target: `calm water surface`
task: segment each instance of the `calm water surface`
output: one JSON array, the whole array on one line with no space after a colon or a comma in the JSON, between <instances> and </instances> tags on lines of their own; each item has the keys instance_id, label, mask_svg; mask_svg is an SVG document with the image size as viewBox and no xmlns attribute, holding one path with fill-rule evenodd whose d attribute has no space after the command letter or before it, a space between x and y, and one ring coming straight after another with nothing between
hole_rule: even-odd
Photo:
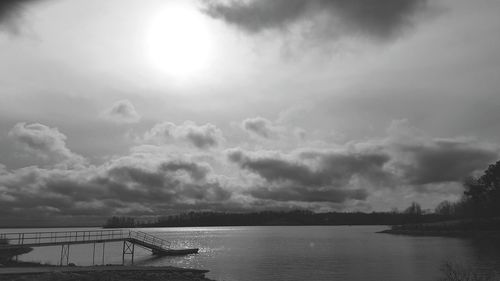
<instances>
[{"instance_id":1,"label":"calm water surface","mask_svg":"<svg viewBox=\"0 0 500 281\"><path fill-rule=\"evenodd\" d=\"M174 246L179 248L192 247L200 248L200 254L181 257L152 257L148 251L136 247L135 263L145 265L170 265L206 269L211 270L207 277L219 280L249 281L262 280L326 280L359 281L363 280L408 281L438 280L441 275L440 268L444 261L453 261L467 264L485 271L500 270L500 243L496 241L482 241L456 238L396 236L374 233L386 227L360 226L296 226L280 227L210 227L188 228L158 228L142 230L172 241ZM38 261L58 264L61 247L47 247L37 249L21 258L28 261ZM70 261L78 265L92 265L93 246L89 245L70 247ZM104 264L121 263L122 243L107 243L105 247ZM102 244L97 244L94 261L97 265L102 263ZM21 230L4 230L0 232L18 232ZM77 229L49 229L56 231ZM47 229L30 231L48 231Z\"/></svg>"}]
</instances>

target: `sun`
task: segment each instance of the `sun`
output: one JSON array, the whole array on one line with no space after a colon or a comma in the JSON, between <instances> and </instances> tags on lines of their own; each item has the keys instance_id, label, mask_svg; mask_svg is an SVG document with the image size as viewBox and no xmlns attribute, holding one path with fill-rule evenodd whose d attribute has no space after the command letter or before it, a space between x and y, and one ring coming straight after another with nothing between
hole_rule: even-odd
<instances>
[{"instance_id":1,"label":"sun","mask_svg":"<svg viewBox=\"0 0 500 281\"><path fill-rule=\"evenodd\" d=\"M152 66L164 73L176 78L188 78L200 73L208 67L212 58L213 52L212 36L208 26L206 18L194 7L181 3L170 3L155 15L152 19L147 32L146 47L147 56Z\"/></svg>"}]
</instances>

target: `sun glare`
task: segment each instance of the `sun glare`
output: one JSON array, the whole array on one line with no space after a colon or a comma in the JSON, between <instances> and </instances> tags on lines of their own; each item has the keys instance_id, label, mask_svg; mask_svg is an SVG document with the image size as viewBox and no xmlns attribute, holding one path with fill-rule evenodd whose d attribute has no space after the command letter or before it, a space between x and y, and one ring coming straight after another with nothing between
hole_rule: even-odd
<instances>
[{"instance_id":1,"label":"sun glare","mask_svg":"<svg viewBox=\"0 0 500 281\"><path fill-rule=\"evenodd\" d=\"M206 22L204 16L193 7L177 3L172 3L155 15L150 24L147 36L147 52L148 58L154 67L171 76L177 78L187 78L199 73L208 66L212 55L212 38Z\"/></svg>"}]
</instances>

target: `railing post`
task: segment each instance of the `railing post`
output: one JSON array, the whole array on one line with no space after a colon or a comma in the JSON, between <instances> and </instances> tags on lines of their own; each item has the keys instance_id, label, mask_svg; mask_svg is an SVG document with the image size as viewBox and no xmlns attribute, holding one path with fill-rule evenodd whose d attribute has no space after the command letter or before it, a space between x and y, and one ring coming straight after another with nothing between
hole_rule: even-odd
<instances>
[{"instance_id":1,"label":"railing post","mask_svg":"<svg viewBox=\"0 0 500 281\"><path fill-rule=\"evenodd\" d=\"M122 265L125 265L125 251L126 241L123 242L122 257Z\"/></svg>"}]
</instances>

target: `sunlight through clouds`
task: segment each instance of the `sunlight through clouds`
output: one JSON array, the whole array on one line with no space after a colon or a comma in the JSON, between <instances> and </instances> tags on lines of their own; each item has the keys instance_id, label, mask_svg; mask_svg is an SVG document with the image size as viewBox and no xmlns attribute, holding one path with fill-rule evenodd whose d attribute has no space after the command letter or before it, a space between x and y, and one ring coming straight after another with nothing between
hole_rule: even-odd
<instances>
[{"instance_id":1,"label":"sunlight through clouds","mask_svg":"<svg viewBox=\"0 0 500 281\"><path fill-rule=\"evenodd\" d=\"M160 8L158 13L151 20L149 28L147 32L146 51L151 64L156 68L164 73L177 79L186 79L200 75L203 70L210 67L210 63L213 59L214 47L213 37L207 23L206 17L194 7L178 1L177 1Z\"/></svg>"}]
</instances>

